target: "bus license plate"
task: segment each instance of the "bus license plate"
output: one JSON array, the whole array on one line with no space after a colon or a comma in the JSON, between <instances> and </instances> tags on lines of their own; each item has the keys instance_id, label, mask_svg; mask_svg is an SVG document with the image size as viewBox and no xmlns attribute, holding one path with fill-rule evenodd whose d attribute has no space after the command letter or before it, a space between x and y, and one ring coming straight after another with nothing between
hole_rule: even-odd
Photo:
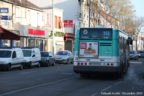
<instances>
[{"instance_id":1,"label":"bus license plate","mask_svg":"<svg viewBox=\"0 0 144 96\"><path fill-rule=\"evenodd\" d=\"M92 62L90 63L89 64L89 65L96 66L100 66L102 64L98 62Z\"/></svg>"}]
</instances>

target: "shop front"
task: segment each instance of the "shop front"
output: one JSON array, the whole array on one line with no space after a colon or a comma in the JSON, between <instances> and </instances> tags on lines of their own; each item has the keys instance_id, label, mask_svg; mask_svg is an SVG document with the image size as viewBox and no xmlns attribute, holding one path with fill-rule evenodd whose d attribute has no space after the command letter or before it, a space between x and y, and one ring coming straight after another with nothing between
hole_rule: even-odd
<instances>
[{"instance_id":1,"label":"shop front","mask_svg":"<svg viewBox=\"0 0 144 96\"><path fill-rule=\"evenodd\" d=\"M73 52L73 46L74 48L73 44L74 46L73 42L74 44L75 35L71 33L65 33L64 39L65 43L65 50L69 50L69 51Z\"/></svg>"},{"instance_id":2,"label":"shop front","mask_svg":"<svg viewBox=\"0 0 144 96\"><path fill-rule=\"evenodd\" d=\"M14 40L20 40L20 36L16 34L9 30L2 27L0 27L0 47L14 47Z\"/></svg>"},{"instance_id":3,"label":"shop front","mask_svg":"<svg viewBox=\"0 0 144 96\"><path fill-rule=\"evenodd\" d=\"M42 51L47 51L48 47L47 49L48 45L48 40L47 42L48 38L48 30L39 28L37 28L26 26L21 25L20 28L20 33L21 39L20 37L20 42L15 43L15 44L20 46L21 47L36 47L40 49Z\"/></svg>"},{"instance_id":4,"label":"shop front","mask_svg":"<svg viewBox=\"0 0 144 96\"><path fill-rule=\"evenodd\" d=\"M64 38L62 37L55 37L55 52L61 51L64 50Z\"/></svg>"},{"instance_id":5,"label":"shop front","mask_svg":"<svg viewBox=\"0 0 144 96\"><path fill-rule=\"evenodd\" d=\"M73 47L74 43L73 45L75 36L74 32L75 28L74 30L74 24L73 20L64 20L64 25L65 33L64 37L65 45L65 49L71 51L72 53L73 49Z\"/></svg>"}]
</instances>

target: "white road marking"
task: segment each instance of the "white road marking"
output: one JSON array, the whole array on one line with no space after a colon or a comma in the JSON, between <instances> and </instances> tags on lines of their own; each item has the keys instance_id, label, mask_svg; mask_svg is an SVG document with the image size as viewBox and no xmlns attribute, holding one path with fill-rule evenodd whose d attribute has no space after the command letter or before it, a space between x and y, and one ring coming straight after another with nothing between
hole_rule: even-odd
<instances>
[{"instance_id":1,"label":"white road marking","mask_svg":"<svg viewBox=\"0 0 144 96\"><path fill-rule=\"evenodd\" d=\"M67 78L55 81L41 84L36 85L29 87L20 89L7 92L6 92L2 94L0 94L0 96L4 96L9 95L20 92L32 89L45 86L56 83L68 80L75 78L73 77L69 78Z\"/></svg>"},{"instance_id":2,"label":"white road marking","mask_svg":"<svg viewBox=\"0 0 144 96\"><path fill-rule=\"evenodd\" d=\"M120 84L121 83L123 82L121 81L118 82L105 88L100 91L105 91L115 86Z\"/></svg>"},{"instance_id":3,"label":"white road marking","mask_svg":"<svg viewBox=\"0 0 144 96\"><path fill-rule=\"evenodd\" d=\"M117 82L114 84L106 87L99 92L101 92L105 91L115 86L120 84L121 82L122 84L122 81L118 81L120 82ZM94 93L90 96L97 96L98 92Z\"/></svg>"}]
</instances>

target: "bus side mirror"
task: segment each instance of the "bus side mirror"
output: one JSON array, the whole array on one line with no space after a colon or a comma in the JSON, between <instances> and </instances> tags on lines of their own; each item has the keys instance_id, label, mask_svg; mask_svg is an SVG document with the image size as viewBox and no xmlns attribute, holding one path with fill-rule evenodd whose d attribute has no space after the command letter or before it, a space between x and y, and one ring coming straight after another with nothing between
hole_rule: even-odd
<instances>
[{"instance_id":1,"label":"bus side mirror","mask_svg":"<svg viewBox=\"0 0 144 96\"><path fill-rule=\"evenodd\" d=\"M128 46L129 44L132 45L133 43L133 41L131 37L128 37L127 42Z\"/></svg>"}]
</instances>

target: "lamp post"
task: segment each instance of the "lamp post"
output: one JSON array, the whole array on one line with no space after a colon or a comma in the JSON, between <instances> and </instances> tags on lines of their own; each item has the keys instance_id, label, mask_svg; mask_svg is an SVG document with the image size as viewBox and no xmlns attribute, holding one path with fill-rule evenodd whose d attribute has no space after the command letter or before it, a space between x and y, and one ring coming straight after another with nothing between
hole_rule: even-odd
<instances>
[{"instance_id":1,"label":"lamp post","mask_svg":"<svg viewBox=\"0 0 144 96\"><path fill-rule=\"evenodd\" d=\"M54 1L52 0L52 39L53 37L52 42L52 47L53 55L55 50L54 45L55 45L54 42L55 44L54 39Z\"/></svg>"},{"instance_id":2,"label":"lamp post","mask_svg":"<svg viewBox=\"0 0 144 96\"><path fill-rule=\"evenodd\" d=\"M90 28L90 23L91 11L91 0L89 0L89 26Z\"/></svg>"}]
</instances>

